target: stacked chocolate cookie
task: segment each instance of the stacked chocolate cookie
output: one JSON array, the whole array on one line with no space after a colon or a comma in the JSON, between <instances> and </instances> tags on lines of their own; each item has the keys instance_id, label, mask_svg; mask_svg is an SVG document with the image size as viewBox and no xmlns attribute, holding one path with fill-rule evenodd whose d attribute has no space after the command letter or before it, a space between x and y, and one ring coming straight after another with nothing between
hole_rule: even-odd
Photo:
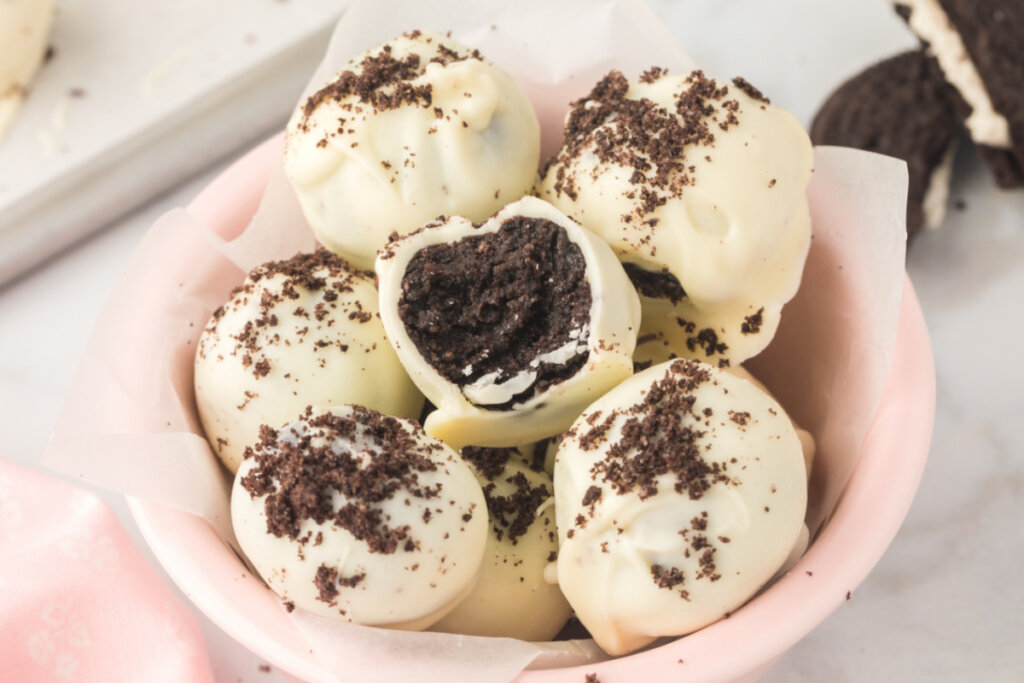
<instances>
[{"instance_id":1,"label":"stacked chocolate cookie","mask_svg":"<svg viewBox=\"0 0 1024 683\"><path fill-rule=\"evenodd\" d=\"M982 158L987 162L998 185L1005 188L1024 187L1024 72L1019 57L1024 37L1024 4L1016 0L897 0L894 8L923 43L921 48L877 63L844 83L824 102L811 127L811 137L816 144L846 145L897 157L906 160L910 175L907 221L908 237L913 237L922 226L937 227L943 219L951 174L953 153L961 130L965 130Z\"/></svg>"}]
</instances>

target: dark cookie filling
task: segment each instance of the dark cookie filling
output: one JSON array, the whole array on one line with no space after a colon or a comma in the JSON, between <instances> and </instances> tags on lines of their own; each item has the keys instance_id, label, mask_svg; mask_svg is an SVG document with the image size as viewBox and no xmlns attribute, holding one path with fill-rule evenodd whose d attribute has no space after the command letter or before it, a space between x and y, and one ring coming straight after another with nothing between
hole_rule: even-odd
<instances>
[{"instance_id":1,"label":"dark cookie filling","mask_svg":"<svg viewBox=\"0 0 1024 683\"><path fill-rule=\"evenodd\" d=\"M651 298L660 298L669 299L674 305L686 297L686 293L676 277L667 271L657 272L648 271L633 263L623 263L623 268L639 294Z\"/></svg>"},{"instance_id":2,"label":"dark cookie filling","mask_svg":"<svg viewBox=\"0 0 1024 683\"><path fill-rule=\"evenodd\" d=\"M486 409L505 410L576 374L588 359L587 331L592 301L585 260L579 247L570 240L564 228L546 219L518 216L506 220L497 232L463 238L453 243L431 245L419 251L411 260L404 275L398 313L413 343L429 364L444 377L461 388L496 372L498 385L525 371L537 373L531 385L504 403L479 406ZM566 361L557 363L537 362L539 356L562 348L576 341L578 350Z\"/></svg>"},{"instance_id":3,"label":"dark cookie filling","mask_svg":"<svg viewBox=\"0 0 1024 683\"><path fill-rule=\"evenodd\" d=\"M371 552L389 554L398 550L413 551L419 544L409 535L409 526L390 527L377 504L400 494L410 498L433 499L441 495L441 483L426 487L419 482L419 473L435 471L438 466L430 456L444 447L435 442L424 444L407 431L400 420L363 407L355 407L352 416L343 417L330 413L314 416L308 407L301 426L279 431L261 426L260 441L245 451L245 458L255 458L256 466L240 480L242 487L254 498L264 496L268 533L306 543L312 539L308 536L300 538L300 524L309 518L319 524L330 522L349 531L355 538L366 543ZM331 502L336 491L345 497L345 502L338 508Z\"/></svg>"}]
</instances>

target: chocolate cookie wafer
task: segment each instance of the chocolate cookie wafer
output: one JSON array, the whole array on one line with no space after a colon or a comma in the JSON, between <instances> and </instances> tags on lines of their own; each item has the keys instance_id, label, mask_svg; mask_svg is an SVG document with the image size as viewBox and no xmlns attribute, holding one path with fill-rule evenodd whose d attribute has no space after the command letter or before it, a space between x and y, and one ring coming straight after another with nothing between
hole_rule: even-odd
<instances>
[{"instance_id":1,"label":"chocolate cookie wafer","mask_svg":"<svg viewBox=\"0 0 1024 683\"><path fill-rule=\"evenodd\" d=\"M851 78L834 91L819 109L811 128L811 138L815 144L848 146L889 155L906 161L909 173L907 220L908 238L916 234L922 226L935 227L941 223L945 212L954 149L959 127L959 119L953 104L954 90L943 80L935 60L921 50L901 54L874 65Z\"/></svg>"},{"instance_id":2,"label":"chocolate cookie wafer","mask_svg":"<svg viewBox=\"0 0 1024 683\"><path fill-rule=\"evenodd\" d=\"M947 81L959 92L958 107L965 120L965 125L989 165L998 184L1004 187L1024 186L1024 54L1024 3L1019 0L896 0L896 9L937 60Z\"/></svg>"}]
</instances>

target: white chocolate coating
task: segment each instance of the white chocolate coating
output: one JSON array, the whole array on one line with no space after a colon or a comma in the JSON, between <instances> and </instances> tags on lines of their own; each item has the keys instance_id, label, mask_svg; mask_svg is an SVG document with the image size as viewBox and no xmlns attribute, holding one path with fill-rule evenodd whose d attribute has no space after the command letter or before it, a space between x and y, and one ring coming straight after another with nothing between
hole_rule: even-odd
<instances>
[{"instance_id":1,"label":"white chocolate coating","mask_svg":"<svg viewBox=\"0 0 1024 683\"><path fill-rule=\"evenodd\" d=\"M816 454L816 441L810 432L800 427L790 415L790 420L800 442L805 465L806 474L809 480ZM737 366L724 369L730 374L749 382L777 402L775 397L763 383L742 366ZM807 539L803 540L804 550L806 549Z\"/></svg>"},{"instance_id":2,"label":"white chocolate coating","mask_svg":"<svg viewBox=\"0 0 1024 683\"><path fill-rule=\"evenodd\" d=\"M698 309L688 297L674 303L664 298L654 298L640 295L642 318L639 337L645 341L641 360L648 360L657 355L652 348L659 343L670 349L672 358L687 358L725 367L736 365L760 352L774 336L780 321L781 306L727 306ZM757 333L743 332L757 328ZM652 336L658 341L650 342Z\"/></svg>"},{"instance_id":3,"label":"white chocolate coating","mask_svg":"<svg viewBox=\"0 0 1024 683\"><path fill-rule=\"evenodd\" d=\"M213 316L200 338L195 361L195 390L200 417L209 442L229 470L236 472L246 448L257 440L261 424L277 428L296 419L308 405L328 406L349 403L367 406L384 413L409 418L419 417L424 399L409 378L386 339L377 312L378 297L371 273L349 269L342 260L329 256L329 265L316 265L312 275L323 279L323 286L312 288L269 263L253 270L240 290Z\"/></svg>"},{"instance_id":4,"label":"white chocolate coating","mask_svg":"<svg viewBox=\"0 0 1024 683\"><path fill-rule=\"evenodd\" d=\"M539 158L540 128L531 104L510 76L466 47L442 36L413 32L356 57L335 81L347 72L365 75L367 59L380 58L386 48L396 61L418 55L417 75L406 82L410 88L430 88L430 96L392 108L375 107L355 94L327 95L307 114L309 99L296 110L288 126L284 164L305 214L319 241L360 267L369 268L392 232L407 234L440 215L461 215L480 222L507 203L527 194L535 181ZM396 86L386 84L379 92L392 93Z\"/></svg>"},{"instance_id":5,"label":"white chocolate coating","mask_svg":"<svg viewBox=\"0 0 1024 683\"><path fill-rule=\"evenodd\" d=\"M30 84L43 60L46 49L47 39L54 13L52 0L5 0L0 3L0 140L13 123Z\"/></svg>"},{"instance_id":6,"label":"white chocolate coating","mask_svg":"<svg viewBox=\"0 0 1024 683\"><path fill-rule=\"evenodd\" d=\"M625 142L625 154L638 154L653 166L645 173L599 149L598 141L632 133L628 117L610 116L591 133L566 140L581 145L575 152L567 145L555 158L542 179L538 193L607 241L621 259L649 271L669 273L676 278L687 296L676 305L653 306L647 298L643 301L645 325L665 326L677 317L694 327L688 335L712 334L727 347L709 355L707 344L685 349L685 356L714 364L724 359L737 365L766 347L777 326L781 308L797 291L810 242L810 219L806 191L812 168L812 146L806 133L792 114L753 97L737 85L720 83L693 76L665 76L627 85L625 101L648 101L661 108L663 119L690 133L699 126L676 113L676 104L700 86L728 89L724 94L701 101L714 112L697 122L707 130L703 139L695 133L673 160L680 168L663 167L645 151ZM750 316L760 316L759 331L744 326ZM661 185L654 183L660 172L667 177Z\"/></svg>"},{"instance_id":7,"label":"white chocolate coating","mask_svg":"<svg viewBox=\"0 0 1024 683\"><path fill-rule=\"evenodd\" d=\"M801 444L788 418L777 403L750 383L708 365L680 360L646 369L612 390L582 414L560 446L555 464L556 510L561 547L557 564L559 584L579 618L606 652L615 655L631 652L662 636L683 635L705 626L745 603L783 564L800 538L806 504L806 478ZM623 439L623 427L634 418L657 432L643 448ZM658 452L681 456L685 465L663 470L648 469L650 481L638 481L629 477L650 468ZM666 416L681 415L681 428L659 452ZM666 392L654 403L663 417L654 421L650 397L655 386ZM616 476L609 467L630 464Z\"/></svg>"},{"instance_id":8,"label":"white chocolate coating","mask_svg":"<svg viewBox=\"0 0 1024 683\"><path fill-rule=\"evenodd\" d=\"M428 227L393 243L378 257L376 268L379 278L381 320L388 337L412 379L437 409L428 416L424 428L456 449L468 444L497 447L510 446L536 441L566 429L588 404L632 373L632 359L640 313L637 295L609 246L544 201L530 196L507 206L478 228L463 217L454 217L441 224ZM580 332L576 346L581 351L584 343L589 354L582 368L566 380L557 382L504 410L481 408L478 403L497 404L515 396L529 379L527 372L505 383L480 381L461 387L444 377L426 360L411 339L398 312L404 275L411 260L419 251L431 245L457 242L463 238L497 232L506 220L519 216L546 219L565 229L569 240L581 250L592 299L588 330Z\"/></svg>"},{"instance_id":9,"label":"white chocolate coating","mask_svg":"<svg viewBox=\"0 0 1024 683\"><path fill-rule=\"evenodd\" d=\"M502 470L490 477L463 450L462 454L476 475L490 508L493 501L514 506L518 497L529 499L529 493L543 489L543 495L535 494L540 503L533 511L537 517L520 533L508 533L521 512L504 513L497 517L491 512L488 538L479 579L472 592L450 613L430 628L436 631L482 636L509 637L529 641L549 641L557 634L568 620L571 609L558 586L544 580L545 569L557 554L558 540L556 531L552 479L547 473L531 470L523 456L532 458L532 446L520 449L524 454L514 451Z\"/></svg>"},{"instance_id":10,"label":"white chocolate coating","mask_svg":"<svg viewBox=\"0 0 1024 683\"><path fill-rule=\"evenodd\" d=\"M413 446L372 436L366 426L368 410L339 406L309 416L284 428L242 463L235 478L231 502L233 526L241 548L270 588L287 604L324 617L368 625L415 630L426 628L454 607L474 586L486 544L488 522L483 494L468 466L452 451L409 420L384 418L415 442ZM379 500L349 492L311 476L310 486L329 500L330 513L323 522L296 514L297 529L294 535L272 533L268 526L267 497L281 493L281 479L273 468L284 458L323 461L323 450L337 458L329 476L351 480L392 452L396 457L387 467L392 474L409 454L433 464L433 471L415 470L391 495ZM358 527L337 522L346 507L380 514L379 525L370 525L373 533L398 535L393 548L384 550L352 531ZM269 478L270 491L254 496L246 486L261 475ZM355 420L356 428L351 432L318 422L324 415L340 424ZM382 489L394 481L377 472L375 482ZM416 489L437 491L429 496L419 495ZM287 453L288 444L297 452Z\"/></svg>"}]
</instances>

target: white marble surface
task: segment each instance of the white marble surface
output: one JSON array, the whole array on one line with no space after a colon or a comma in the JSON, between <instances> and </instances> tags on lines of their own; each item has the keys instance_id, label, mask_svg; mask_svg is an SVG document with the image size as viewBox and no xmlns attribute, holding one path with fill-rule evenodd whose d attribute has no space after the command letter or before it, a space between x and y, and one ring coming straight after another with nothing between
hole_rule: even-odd
<instances>
[{"instance_id":1,"label":"white marble surface","mask_svg":"<svg viewBox=\"0 0 1024 683\"><path fill-rule=\"evenodd\" d=\"M920 492L900 533L876 569L835 614L797 645L764 680L772 683L791 681L1024 681L1024 587L1019 568L1024 562L1024 434L1018 428L1023 405L1024 363L1017 354L1024 331L1024 190L1011 193L995 190L984 168L968 153L959 162L951 197L965 201L964 209L953 209L942 229L925 234L912 246L908 266L931 330L938 376L938 402L934 443ZM74 249L0 291L0 457L31 465L37 462L94 321L128 257L150 223L168 208L183 205L228 162L224 159ZM883 1L869 1L658 0L651 5L699 62L718 75L743 74L806 122L828 90L842 78L872 60L913 44ZM218 681L275 683L286 679L277 671L260 671L261 660L231 640L203 616L199 616ZM120 497L104 494L150 559Z\"/></svg>"}]
</instances>

